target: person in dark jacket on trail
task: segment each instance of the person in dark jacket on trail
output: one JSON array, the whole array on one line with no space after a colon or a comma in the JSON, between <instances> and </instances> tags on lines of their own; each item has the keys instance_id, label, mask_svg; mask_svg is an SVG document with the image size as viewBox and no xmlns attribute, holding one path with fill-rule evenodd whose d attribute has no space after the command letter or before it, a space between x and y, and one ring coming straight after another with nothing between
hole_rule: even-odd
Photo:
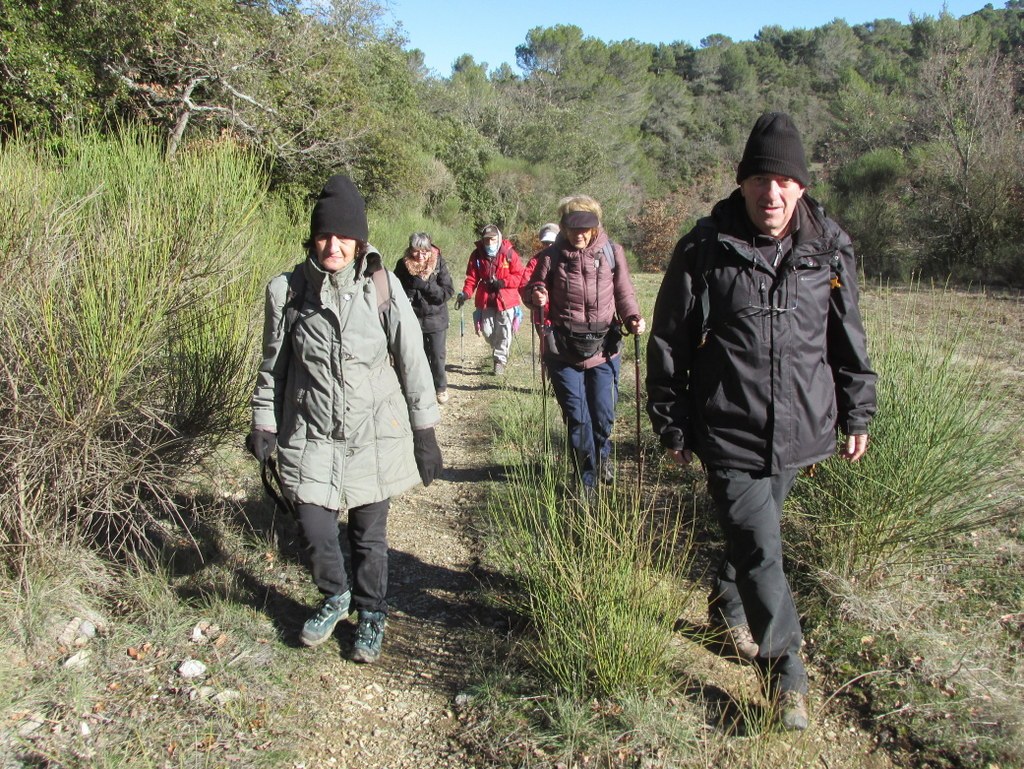
<instances>
[{"instance_id":1,"label":"person in dark jacket on trail","mask_svg":"<svg viewBox=\"0 0 1024 769\"><path fill-rule=\"evenodd\" d=\"M641 334L645 329L622 246L611 242L601 223L601 205L588 195L572 195L559 202L560 231L552 245L541 251L521 293L539 315L544 312L543 362L566 422L575 465L589 501L595 496L598 482L612 482L611 441L618 391L622 326L631 334Z\"/></svg>"},{"instance_id":2,"label":"person in dark jacket on trail","mask_svg":"<svg viewBox=\"0 0 1024 769\"><path fill-rule=\"evenodd\" d=\"M314 582L324 597L316 613L305 622L299 638L305 646L316 646L330 639L336 626L354 607L359 617L351 659L368 664L379 659L387 612L388 547L386 533L390 497L421 483L428 486L443 467L434 429L441 417L417 319L400 283L383 268L380 254L368 242L368 226L363 198L347 175L328 179L313 208L305 262L271 280L266 289L263 354L252 399L252 429L245 444L259 461L267 462L276 450L282 491L294 506L309 548ZM338 514L347 508L347 532L351 553L352 583L347 576L339 535Z\"/></svg>"},{"instance_id":3,"label":"person in dark jacket on trail","mask_svg":"<svg viewBox=\"0 0 1024 769\"><path fill-rule=\"evenodd\" d=\"M443 404L448 402L446 371L446 340L449 318L447 303L454 295L454 289L449 269L439 250L426 232L415 232L410 236L409 245L403 257L397 264L394 271L406 292L422 328L425 350L433 378L438 403Z\"/></svg>"},{"instance_id":4,"label":"person in dark jacket on trail","mask_svg":"<svg viewBox=\"0 0 1024 769\"><path fill-rule=\"evenodd\" d=\"M783 728L800 731L808 726L807 676L800 654L803 630L783 567L780 519L784 502L801 468L823 460L838 450L849 461L858 461L868 448L868 425L876 409L876 375L870 367L858 301L856 262L849 237L806 192L809 176L799 133L787 114L767 112L756 121L738 166L737 189L677 243L657 299L647 351L647 409L655 432L675 463L686 466L695 454L701 459L725 539L725 554L709 599L709 615L741 657L753 660L762 672L769 694L777 700Z\"/></svg>"},{"instance_id":5,"label":"person in dark jacket on trail","mask_svg":"<svg viewBox=\"0 0 1024 769\"><path fill-rule=\"evenodd\" d=\"M490 224L482 228L479 239L468 261L464 285L455 302L456 309L460 309L465 301L475 293L476 318L473 325L479 324L477 333L483 335L492 347L493 355L493 373L499 376L504 374L514 333L515 309L520 303L518 290L523 276L524 267L519 255L509 240L503 238L502 233L496 225Z\"/></svg>"}]
</instances>

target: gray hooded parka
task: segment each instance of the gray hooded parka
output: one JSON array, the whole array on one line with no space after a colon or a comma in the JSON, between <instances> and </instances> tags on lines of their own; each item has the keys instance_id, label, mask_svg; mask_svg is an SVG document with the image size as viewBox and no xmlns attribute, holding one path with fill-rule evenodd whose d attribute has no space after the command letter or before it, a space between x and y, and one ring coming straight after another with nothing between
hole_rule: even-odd
<instances>
[{"instance_id":1,"label":"gray hooded parka","mask_svg":"<svg viewBox=\"0 0 1024 769\"><path fill-rule=\"evenodd\" d=\"M289 273L280 274L269 282L266 292L263 356L252 401L254 428L277 432L279 467L284 493L295 503L313 504L336 510L382 501L421 482L413 452L412 430L435 426L440 420L431 374L424 351L420 326L399 281L389 272L390 298L386 324L382 324L372 272L382 268L380 254L369 245L356 261L354 285L341 286L337 275L325 272L312 255L300 266L305 272L304 297L295 301L298 309L291 332L286 334L286 305L289 300Z\"/></svg>"}]
</instances>

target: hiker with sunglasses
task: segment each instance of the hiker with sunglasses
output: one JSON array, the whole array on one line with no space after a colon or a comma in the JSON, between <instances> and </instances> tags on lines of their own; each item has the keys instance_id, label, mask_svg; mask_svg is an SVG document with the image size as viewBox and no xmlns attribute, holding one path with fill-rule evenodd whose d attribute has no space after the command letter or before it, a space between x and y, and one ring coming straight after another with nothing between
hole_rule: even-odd
<instances>
[{"instance_id":1,"label":"hiker with sunglasses","mask_svg":"<svg viewBox=\"0 0 1024 769\"><path fill-rule=\"evenodd\" d=\"M448 301L454 296L454 288L450 271L439 249L426 232L415 232L410 235L409 244L403 257L397 264L394 271L408 296L414 312L419 320L423 334L425 352L431 369L438 403L443 404L448 402L447 381L445 369L446 359L446 340L449 321Z\"/></svg>"},{"instance_id":2,"label":"hiker with sunglasses","mask_svg":"<svg viewBox=\"0 0 1024 769\"><path fill-rule=\"evenodd\" d=\"M567 426L575 469L587 502L595 500L598 482L610 483L614 479L611 438L618 393L622 328L632 334L642 334L645 328L622 247L610 240L601 223L602 209L600 203L590 196L577 194L562 199L559 204L559 231L553 243L537 255L536 264L520 293L543 319L543 362Z\"/></svg>"}]
</instances>

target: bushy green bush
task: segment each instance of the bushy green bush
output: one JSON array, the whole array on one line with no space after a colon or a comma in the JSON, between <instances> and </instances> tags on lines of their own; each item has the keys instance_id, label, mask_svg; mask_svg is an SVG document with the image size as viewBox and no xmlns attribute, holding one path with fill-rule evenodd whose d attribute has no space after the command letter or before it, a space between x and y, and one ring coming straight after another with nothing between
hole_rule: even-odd
<instances>
[{"instance_id":1,"label":"bushy green bush","mask_svg":"<svg viewBox=\"0 0 1024 769\"><path fill-rule=\"evenodd\" d=\"M994 336L986 336L981 298L954 292L918 290L896 302L888 291L867 312L872 362L879 375L877 415L872 423L869 452L854 465L835 458L820 465L813 478L801 478L792 496L803 519L798 554L811 571L875 586L905 576L912 565L952 557L956 535L982 528L1004 514L1008 462L1021 426L1020 418L1007 409L1005 388L987 362Z\"/></svg>"},{"instance_id":2,"label":"bushy green bush","mask_svg":"<svg viewBox=\"0 0 1024 769\"><path fill-rule=\"evenodd\" d=\"M649 510L626 481L600 488L597 500L588 502L577 488L571 463L549 433L559 409L552 399L545 410L537 397L518 396L515 404L503 407L499 442L512 446L507 480L490 499L488 518L493 529L496 559L521 587L509 599L513 609L531 621L532 631L521 648L525 662L558 692L576 697L613 696L656 688L669 677L673 625L691 595L681 579L689 564L690 543L677 515Z\"/></svg>"},{"instance_id":3,"label":"bushy green bush","mask_svg":"<svg viewBox=\"0 0 1024 769\"><path fill-rule=\"evenodd\" d=\"M2 290L0 297L0 356L5 368L0 407L5 429L0 437L0 556L7 565L15 564L23 549L84 534L93 543L114 549L138 545L161 515L174 515L177 480L244 424L247 393L252 381L261 292L266 279L282 262L286 242L296 240L290 223L267 202L265 180L258 161L227 144L203 146L166 163L160 142L151 134L125 130L116 139L82 134L60 137L58 153L24 142L9 142L0 153L0 195L8 205L0 227Z\"/></svg>"}]
</instances>

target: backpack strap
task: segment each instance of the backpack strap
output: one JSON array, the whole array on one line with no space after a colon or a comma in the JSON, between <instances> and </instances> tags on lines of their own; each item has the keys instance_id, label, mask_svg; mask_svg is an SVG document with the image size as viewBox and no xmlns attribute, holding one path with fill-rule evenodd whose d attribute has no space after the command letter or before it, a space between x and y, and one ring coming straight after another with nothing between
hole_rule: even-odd
<instances>
[{"instance_id":1,"label":"backpack strap","mask_svg":"<svg viewBox=\"0 0 1024 769\"><path fill-rule=\"evenodd\" d=\"M386 338L390 341L390 318L391 288L387 270L382 266L371 274L371 278L374 284L377 295L377 306L379 319L384 330Z\"/></svg>"},{"instance_id":2,"label":"backpack strap","mask_svg":"<svg viewBox=\"0 0 1024 769\"><path fill-rule=\"evenodd\" d=\"M304 297L306 284L306 279L304 269L304 263L300 263L294 266L288 278L288 287L284 309L285 334L290 333L297 320Z\"/></svg>"},{"instance_id":3,"label":"backpack strap","mask_svg":"<svg viewBox=\"0 0 1024 769\"><path fill-rule=\"evenodd\" d=\"M708 276L714 263L715 250L717 246L717 230L711 222L710 218L702 218L696 225L697 237L693 262L690 268L694 290L697 294L700 307L700 331L697 348L703 347L706 343L711 331L710 305Z\"/></svg>"},{"instance_id":4,"label":"backpack strap","mask_svg":"<svg viewBox=\"0 0 1024 769\"><path fill-rule=\"evenodd\" d=\"M614 273L616 268L616 263L613 247L610 240L604 244L603 249L604 254L609 267L610 272Z\"/></svg>"},{"instance_id":5,"label":"backpack strap","mask_svg":"<svg viewBox=\"0 0 1024 769\"><path fill-rule=\"evenodd\" d=\"M304 299L306 284L304 264L300 263L293 268L288 279L288 288L285 306L285 334L290 333L296 322ZM376 290L378 315L386 336L390 338L389 331L391 296L391 288L386 268L381 267L370 275Z\"/></svg>"},{"instance_id":6,"label":"backpack strap","mask_svg":"<svg viewBox=\"0 0 1024 769\"><path fill-rule=\"evenodd\" d=\"M838 242L841 236L841 231L838 225L833 220L826 218L826 226L830 235L833 237L837 245L829 260L830 276L830 286L832 290L842 286L841 278L843 269L841 250L838 246Z\"/></svg>"}]
</instances>

